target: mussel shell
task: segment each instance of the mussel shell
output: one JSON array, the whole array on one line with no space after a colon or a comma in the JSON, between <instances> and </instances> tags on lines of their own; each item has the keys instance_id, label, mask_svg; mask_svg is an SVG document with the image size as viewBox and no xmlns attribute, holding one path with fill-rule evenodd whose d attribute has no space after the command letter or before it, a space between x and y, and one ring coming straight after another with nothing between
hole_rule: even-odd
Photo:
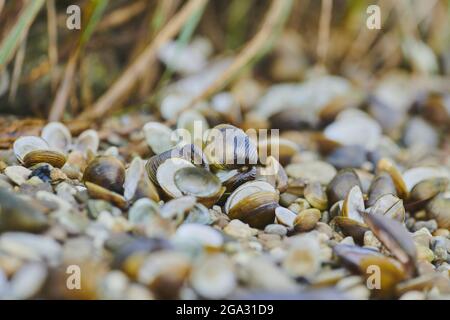
<instances>
[{"instance_id":1,"label":"mussel shell","mask_svg":"<svg viewBox=\"0 0 450 320\"><path fill-rule=\"evenodd\" d=\"M100 199L111 202L112 203L118 207L123 209L127 208L128 204L124 197L117 193L103 187L94 183L93 183L86 181L85 184L89 194L92 198L96 199Z\"/></svg>"},{"instance_id":2,"label":"mussel shell","mask_svg":"<svg viewBox=\"0 0 450 320\"><path fill-rule=\"evenodd\" d=\"M221 185L219 178L207 170L199 167L185 167L175 171L174 180L176 187L180 190L182 194L194 196L198 198L198 201L209 207L216 203L227 189Z\"/></svg>"},{"instance_id":3,"label":"mussel shell","mask_svg":"<svg viewBox=\"0 0 450 320\"><path fill-rule=\"evenodd\" d=\"M293 224L296 231L302 232L306 232L312 230L320 219L321 217L321 213L318 209L312 208L311 209L307 209L300 212L296 217Z\"/></svg>"},{"instance_id":4,"label":"mussel shell","mask_svg":"<svg viewBox=\"0 0 450 320\"><path fill-rule=\"evenodd\" d=\"M344 201L342 209L342 215L349 218L359 222L359 223L363 223L363 220L359 212L365 210L363 195L361 189L356 185L351 188Z\"/></svg>"},{"instance_id":5,"label":"mussel shell","mask_svg":"<svg viewBox=\"0 0 450 320\"><path fill-rule=\"evenodd\" d=\"M174 176L174 180L176 185L181 192L186 195L190 195L202 198L208 197L212 197L218 193L222 186L219 178L210 172L202 168L196 167L185 167L176 171Z\"/></svg>"},{"instance_id":6,"label":"mussel shell","mask_svg":"<svg viewBox=\"0 0 450 320\"><path fill-rule=\"evenodd\" d=\"M258 163L258 150L256 145L244 131L234 126L224 124L226 125L218 125L211 130L206 140L206 145L204 151L210 165L215 170L233 169L238 168L243 166L254 165Z\"/></svg>"},{"instance_id":7,"label":"mussel shell","mask_svg":"<svg viewBox=\"0 0 450 320\"><path fill-rule=\"evenodd\" d=\"M147 162L145 166L148 175L151 181L157 186L159 185L156 175L158 168L162 163L168 159L173 158L179 158L184 159L191 162L196 165L200 165L205 169L209 170L209 165L207 160L205 156L201 150L197 146L193 144L188 144L181 147L177 147L166 151L162 153L152 156Z\"/></svg>"},{"instance_id":8,"label":"mussel shell","mask_svg":"<svg viewBox=\"0 0 450 320\"><path fill-rule=\"evenodd\" d=\"M226 213L228 214L231 208L240 201L250 195L261 191L265 191L269 192L276 193L276 191L272 185L267 182L263 181L256 180L254 181L250 181L245 183L239 187L232 193L228 197L224 207Z\"/></svg>"},{"instance_id":9,"label":"mussel shell","mask_svg":"<svg viewBox=\"0 0 450 320\"><path fill-rule=\"evenodd\" d=\"M409 195L409 191L405 182L400 172L393 162L392 162L386 158L383 158L378 161L377 168L378 172L385 172L389 174L392 179L393 182L397 192L398 196L403 199L407 199Z\"/></svg>"},{"instance_id":10,"label":"mussel shell","mask_svg":"<svg viewBox=\"0 0 450 320\"><path fill-rule=\"evenodd\" d=\"M449 182L447 178L439 178L438 177L424 180L415 185L411 191L409 201L412 201L414 203L421 202L425 202L431 199L440 193L445 191L447 189Z\"/></svg>"},{"instance_id":11,"label":"mussel shell","mask_svg":"<svg viewBox=\"0 0 450 320\"><path fill-rule=\"evenodd\" d=\"M273 192L261 191L262 192L257 192L243 199L234 205L230 210L228 215L232 219L239 219L248 224L252 227L262 229L267 225L273 223L275 215L275 210L278 206L278 202L279 198L278 194Z\"/></svg>"},{"instance_id":12,"label":"mussel shell","mask_svg":"<svg viewBox=\"0 0 450 320\"><path fill-rule=\"evenodd\" d=\"M442 193L438 195L429 202L426 208L427 212L430 217L435 219L437 223L440 228L444 228L450 230L450 192L445 192L447 193Z\"/></svg>"},{"instance_id":13,"label":"mussel shell","mask_svg":"<svg viewBox=\"0 0 450 320\"><path fill-rule=\"evenodd\" d=\"M156 177L159 185L169 197L173 198L182 197L182 192L178 188L175 183L174 177L176 172L181 169L187 167L195 167L192 163L184 159L178 158L170 158L163 162L158 168Z\"/></svg>"},{"instance_id":14,"label":"mussel shell","mask_svg":"<svg viewBox=\"0 0 450 320\"><path fill-rule=\"evenodd\" d=\"M311 204L311 206L320 210L326 210L328 207L328 200L326 192L323 189L320 183L316 181L317 182L312 182L307 185L304 191L304 196L307 201Z\"/></svg>"},{"instance_id":15,"label":"mussel shell","mask_svg":"<svg viewBox=\"0 0 450 320\"><path fill-rule=\"evenodd\" d=\"M374 234L405 267L406 272L411 276L415 271L415 265L417 253L416 252L416 247L411 235L402 223L378 213L373 213L361 212L365 222Z\"/></svg>"},{"instance_id":16,"label":"mussel shell","mask_svg":"<svg viewBox=\"0 0 450 320\"><path fill-rule=\"evenodd\" d=\"M231 171L220 171L216 172L216 176L218 176L222 183L226 188L227 193L233 191L243 184L247 182L255 179L257 172L257 168L253 166L249 168L245 167L239 169L235 169Z\"/></svg>"},{"instance_id":17,"label":"mussel shell","mask_svg":"<svg viewBox=\"0 0 450 320\"><path fill-rule=\"evenodd\" d=\"M396 191L395 186L389 174L382 172L375 177L370 186L368 194L369 194L369 198L367 202L367 207L373 206L378 199L382 196L387 194L391 194L396 195Z\"/></svg>"},{"instance_id":18,"label":"mussel shell","mask_svg":"<svg viewBox=\"0 0 450 320\"><path fill-rule=\"evenodd\" d=\"M360 264L362 259L371 256L384 257L384 255L374 250L353 245L343 244L338 244L333 247L333 251L336 256L340 259L344 266L350 270L351 272L356 273L366 272L366 270L361 270Z\"/></svg>"},{"instance_id":19,"label":"mussel shell","mask_svg":"<svg viewBox=\"0 0 450 320\"><path fill-rule=\"evenodd\" d=\"M361 184L358 176L353 169L344 169L339 171L335 176L330 182L327 187L328 204L331 205L340 200L344 200L352 187L357 186L361 188Z\"/></svg>"},{"instance_id":20,"label":"mussel shell","mask_svg":"<svg viewBox=\"0 0 450 320\"><path fill-rule=\"evenodd\" d=\"M125 168L122 162L116 158L111 156L99 156L94 159L89 163L84 172L83 177L83 181L90 182L107 189L117 193L122 194L124 189L123 188L125 177Z\"/></svg>"},{"instance_id":21,"label":"mussel shell","mask_svg":"<svg viewBox=\"0 0 450 320\"><path fill-rule=\"evenodd\" d=\"M67 159L65 155L59 151L49 150L34 150L27 153L23 158L23 162L26 167L30 167L39 163L47 163L57 168L62 168L65 163Z\"/></svg>"},{"instance_id":22,"label":"mussel shell","mask_svg":"<svg viewBox=\"0 0 450 320\"><path fill-rule=\"evenodd\" d=\"M342 216L338 216L334 218L334 221L339 228L340 228L344 235L349 236L351 236L357 243L362 245L364 241L364 235L366 231L370 231L367 225L359 222L350 218Z\"/></svg>"},{"instance_id":23,"label":"mussel shell","mask_svg":"<svg viewBox=\"0 0 450 320\"><path fill-rule=\"evenodd\" d=\"M42 129L41 136L49 145L50 148L57 150L61 152L66 152L69 148L72 141L72 137L70 132L68 128L63 124L59 122L50 122Z\"/></svg>"},{"instance_id":24,"label":"mussel shell","mask_svg":"<svg viewBox=\"0 0 450 320\"><path fill-rule=\"evenodd\" d=\"M23 160L27 153L34 150L46 150L50 149L46 141L41 138L33 136L25 136L19 138L14 142L13 147L14 153L18 160L23 163Z\"/></svg>"}]
</instances>

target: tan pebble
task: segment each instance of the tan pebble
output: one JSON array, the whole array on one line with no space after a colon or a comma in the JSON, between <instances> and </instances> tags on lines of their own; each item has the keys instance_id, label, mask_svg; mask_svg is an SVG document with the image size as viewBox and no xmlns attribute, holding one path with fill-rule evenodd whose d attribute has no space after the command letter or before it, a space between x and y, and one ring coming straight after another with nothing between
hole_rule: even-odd
<instances>
[{"instance_id":1,"label":"tan pebble","mask_svg":"<svg viewBox=\"0 0 450 320\"><path fill-rule=\"evenodd\" d=\"M250 226L237 219L233 219L224 229L224 233L230 236L237 238L250 238L248 237L255 236L258 232L258 230L250 227Z\"/></svg>"}]
</instances>

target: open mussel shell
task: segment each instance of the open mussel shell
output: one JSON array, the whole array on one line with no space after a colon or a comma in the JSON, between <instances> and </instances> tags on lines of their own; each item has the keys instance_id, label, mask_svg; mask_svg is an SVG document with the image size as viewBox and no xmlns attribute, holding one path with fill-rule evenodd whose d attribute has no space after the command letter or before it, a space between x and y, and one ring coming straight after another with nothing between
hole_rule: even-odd
<instances>
[{"instance_id":1,"label":"open mussel shell","mask_svg":"<svg viewBox=\"0 0 450 320\"><path fill-rule=\"evenodd\" d=\"M351 245L339 244L333 247L333 251L347 269L354 273L360 274L368 279L378 270L381 274L379 286L378 290L373 290L376 297L383 298L391 298L396 294L395 289L397 284L406 278L403 267L399 262L394 259L387 257L376 251L370 249Z\"/></svg>"},{"instance_id":2,"label":"open mussel shell","mask_svg":"<svg viewBox=\"0 0 450 320\"><path fill-rule=\"evenodd\" d=\"M148 176L153 183L157 186L159 186L158 180L156 175L159 166L167 160L173 158L180 158L189 161L195 165L199 165L208 170L209 170L209 165L207 160L203 153L196 145L192 144L188 144L181 147L176 147L159 154L152 156L147 162L145 166Z\"/></svg>"},{"instance_id":3,"label":"open mussel shell","mask_svg":"<svg viewBox=\"0 0 450 320\"><path fill-rule=\"evenodd\" d=\"M30 152L36 150L47 150L50 148L47 142L41 138L33 136L26 136L18 138L14 143L13 146L14 153L18 160L22 163L25 156Z\"/></svg>"},{"instance_id":4,"label":"open mussel shell","mask_svg":"<svg viewBox=\"0 0 450 320\"><path fill-rule=\"evenodd\" d=\"M367 202L367 206L369 207L375 204L376 201L382 196L387 194L391 194L396 195L396 189L392 179L388 173L382 172L375 177L371 184L368 192L369 198Z\"/></svg>"},{"instance_id":5,"label":"open mussel shell","mask_svg":"<svg viewBox=\"0 0 450 320\"><path fill-rule=\"evenodd\" d=\"M258 162L258 151L256 145L244 131L231 125L218 125L210 130L206 140L206 145L204 151L210 165L215 170L235 169L243 166L256 165Z\"/></svg>"},{"instance_id":6,"label":"open mussel shell","mask_svg":"<svg viewBox=\"0 0 450 320\"><path fill-rule=\"evenodd\" d=\"M450 179L449 174L445 168L435 167L416 167L406 170L403 174L403 179L407 187L408 191L411 191L413 188L415 186L422 181L434 178L445 178Z\"/></svg>"},{"instance_id":7,"label":"open mussel shell","mask_svg":"<svg viewBox=\"0 0 450 320\"><path fill-rule=\"evenodd\" d=\"M364 240L364 236L365 232L369 230L369 227L365 224L350 218L342 216L336 216L333 220L336 225L341 229L342 233L346 236L350 236L354 239L357 244L363 244Z\"/></svg>"},{"instance_id":8,"label":"open mussel shell","mask_svg":"<svg viewBox=\"0 0 450 320\"><path fill-rule=\"evenodd\" d=\"M358 176L353 169L343 169L338 172L328 185L326 190L328 198L328 204L331 205L340 200L344 200L347 196L350 191L354 186L358 186L361 190L361 184Z\"/></svg>"},{"instance_id":9,"label":"open mussel shell","mask_svg":"<svg viewBox=\"0 0 450 320\"><path fill-rule=\"evenodd\" d=\"M124 196L127 201L134 199L149 198L155 201L160 201L159 196L156 188L149 179L145 173L144 161L138 157L135 157L132 161L129 167L126 172L124 183Z\"/></svg>"},{"instance_id":10,"label":"open mussel shell","mask_svg":"<svg viewBox=\"0 0 450 320\"><path fill-rule=\"evenodd\" d=\"M183 167L175 172L174 177L174 182L179 191L183 194L197 197L198 201L208 206L212 206L221 197L225 190L222 186L219 178L207 170L200 167Z\"/></svg>"},{"instance_id":11,"label":"open mussel shell","mask_svg":"<svg viewBox=\"0 0 450 320\"><path fill-rule=\"evenodd\" d=\"M97 131L96 131L92 129L90 129L83 131L78 137L74 145L74 149L85 154L87 154L88 150L94 154L96 154L100 143L100 140Z\"/></svg>"},{"instance_id":12,"label":"open mussel shell","mask_svg":"<svg viewBox=\"0 0 450 320\"><path fill-rule=\"evenodd\" d=\"M257 174L257 168L253 166L248 168L244 167L238 169L234 169L229 171L225 170L220 170L215 173L222 183L222 185L226 187L226 192L231 192L246 182L254 180Z\"/></svg>"},{"instance_id":13,"label":"open mussel shell","mask_svg":"<svg viewBox=\"0 0 450 320\"><path fill-rule=\"evenodd\" d=\"M397 220L404 223L406 213L403 205L403 201L397 197L391 194L387 194L380 197L370 209L371 214L376 212L381 213L386 216L393 219Z\"/></svg>"},{"instance_id":14,"label":"open mussel shell","mask_svg":"<svg viewBox=\"0 0 450 320\"><path fill-rule=\"evenodd\" d=\"M275 210L278 206L279 194L274 192L260 191L250 195L241 200L231 207L228 214L231 219L238 219L248 224L252 227L263 229L267 224L273 223L275 215Z\"/></svg>"},{"instance_id":15,"label":"open mussel shell","mask_svg":"<svg viewBox=\"0 0 450 320\"><path fill-rule=\"evenodd\" d=\"M41 136L48 144L51 149L60 151L61 152L67 152L70 147L72 141L72 137L70 132L68 128L63 124L59 122L50 122L42 129Z\"/></svg>"},{"instance_id":16,"label":"open mussel shell","mask_svg":"<svg viewBox=\"0 0 450 320\"><path fill-rule=\"evenodd\" d=\"M373 233L385 246L404 266L407 274L411 277L415 272L415 266L417 253L416 252L416 247L412 237L403 224L395 220L383 215L383 213L373 212L369 213L365 212L359 212L363 217L365 222L369 227Z\"/></svg>"},{"instance_id":17,"label":"open mussel shell","mask_svg":"<svg viewBox=\"0 0 450 320\"><path fill-rule=\"evenodd\" d=\"M34 150L27 153L23 158L23 162L26 167L30 167L39 163L47 163L57 168L62 168L65 163L67 159L65 155L59 151L51 150Z\"/></svg>"},{"instance_id":18,"label":"open mussel shell","mask_svg":"<svg viewBox=\"0 0 450 320\"><path fill-rule=\"evenodd\" d=\"M270 183L281 193L285 192L288 187L288 178L286 173L284 169L274 156L269 156L265 161L265 167L259 167L257 173L256 179L266 181Z\"/></svg>"},{"instance_id":19,"label":"open mussel shell","mask_svg":"<svg viewBox=\"0 0 450 320\"><path fill-rule=\"evenodd\" d=\"M386 158L383 158L378 161L377 168L378 172L385 172L389 174L393 182L396 189L396 191L399 197L403 199L407 199L409 195L409 191L407 186L399 170L395 165L393 162Z\"/></svg>"},{"instance_id":20,"label":"open mussel shell","mask_svg":"<svg viewBox=\"0 0 450 320\"><path fill-rule=\"evenodd\" d=\"M91 161L86 168L83 175L83 181L92 183L117 193L122 194L123 192L123 187L125 179L125 168L122 162L116 158L111 156L98 156Z\"/></svg>"},{"instance_id":21,"label":"open mussel shell","mask_svg":"<svg viewBox=\"0 0 450 320\"><path fill-rule=\"evenodd\" d=\"M344 201L342 209L342 216L349 218L363 224L364 220L359 213L360 212L365 210L364 203L363 195L361 190L359 186L356 185L351 188Z\"/></svg>"},{"instance_id":22,"label":"open mussel shell","mask_svg":"<svg viewBox=\"0 0 450 320\"><path fill-rule=\"evenodd\" d=\"M159 185L169 197L175 198L183 196L182 192L178 188L175 183L175 173L179 170L183 168L190 167L196 167L192 163L186 160L179 158L170 158L161 164L158 168L156 177Z\"/></svg>"},{"instance_id":23,"label":"open mussel shell","mask_svg":"<svg viewBox=\"0 0 450 320\"><path fill-rule=\"evenodd\" d=\"M440 193L445 191L449 184L449 180L446 178L434 177L436 178L427 179L422 181L418 183L412 188L408 202L417 203L422 203L427 201L431 199Z\"/></svg>"},{"instance_id":24,"label":"open mussel shell","mask_svg":"<svg viewBox=\"0 0 450 320\"><path fill-rule=\"evenodd\" d=\"M440 228L444 228L450 230L450 192L446 192L438 195L429 202L426 208L427 212L430 217L435 219L437 223Z\"/></svg>"}]
</instances>

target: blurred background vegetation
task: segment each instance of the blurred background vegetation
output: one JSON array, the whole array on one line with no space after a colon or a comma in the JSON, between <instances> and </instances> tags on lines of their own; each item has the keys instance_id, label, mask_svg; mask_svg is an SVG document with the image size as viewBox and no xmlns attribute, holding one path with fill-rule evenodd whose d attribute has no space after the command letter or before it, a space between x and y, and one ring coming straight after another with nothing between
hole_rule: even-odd
<instances>
[{"instance_id":1,"label":"blurred background vegetation","mask_svg":"<svg viewBox=\"0 0 450 320\"><path fill-rule=\"evenodd\" d=\"M168 83L180 76L156 58L156 52L164 44L173 39L181 49L197 36L203 36L211 42L214 56L231 56L234 62L234 69L202 97L228 85L239 75L251 73L252 77L268 84L287 81L300 81L313 71L341 75L355 82L365 82L392 69L403 69L414 74L441 76L447 82L450 71L450 0L380 0L376 1L352 0L184 0L80 0L75 3L81 7L82 30L68 30L66 9L75 1L55 0L0 0L0 113L56 120L68 120L89 114L92 110L97 119L113 110L121 112L131 109L154 110L159 91ZM381 30L370 30L366 27L367 7L375 3L381 7ZM285 62L288 67L278 64L280 60Z\"/></svg>"}]
</instances>

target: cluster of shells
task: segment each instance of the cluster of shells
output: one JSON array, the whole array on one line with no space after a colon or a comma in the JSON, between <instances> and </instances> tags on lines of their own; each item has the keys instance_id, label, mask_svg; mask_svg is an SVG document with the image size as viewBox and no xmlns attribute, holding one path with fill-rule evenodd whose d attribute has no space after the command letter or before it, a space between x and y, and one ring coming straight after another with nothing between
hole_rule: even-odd
<instances>
[{"instance_id":1,"label":"cluster of shells","mask_svg":"<svg viewBox=\"0 0 450 320\"><path fill-rule=\"evenodd\" d=\"M239 298L348 299L390 298L409 299L445 299L450 297L450 169L448 129L450 121L449 93L436 92L417 95L408 79L398 75L385 77L369 95L361 93L342 77L319 76L301 83L280 84L267 88L252 78L243 77L227 91L178 114L192 100L192 93L213 80L215 76L200 70L184 70L185 77L170 85L160 104L160 116L174 126L154 119L147 122L141 114L119 116L105 121L101 130L88 129L75 136L63 123L53 122L42 128L40 136L24 136L17 139L12 148L0 152L0 299L51 298L80 299L213 299ZM212 152L210 130L231 131L237 139L223 139L224 153ZM202 135L189 143L174 142L174 128L193 132L196 123L202 123ZM250 128L283 128L278 139L252 137L244 131ZM204 69L217 74L228 63L219 60ZM67 280L78 269L81 286L72 288ZM380 271L380 284L374 288L371 284L374 267ZM235 160L228 164L216 155L225 154Z\"/></svg>"}]
</instances>

